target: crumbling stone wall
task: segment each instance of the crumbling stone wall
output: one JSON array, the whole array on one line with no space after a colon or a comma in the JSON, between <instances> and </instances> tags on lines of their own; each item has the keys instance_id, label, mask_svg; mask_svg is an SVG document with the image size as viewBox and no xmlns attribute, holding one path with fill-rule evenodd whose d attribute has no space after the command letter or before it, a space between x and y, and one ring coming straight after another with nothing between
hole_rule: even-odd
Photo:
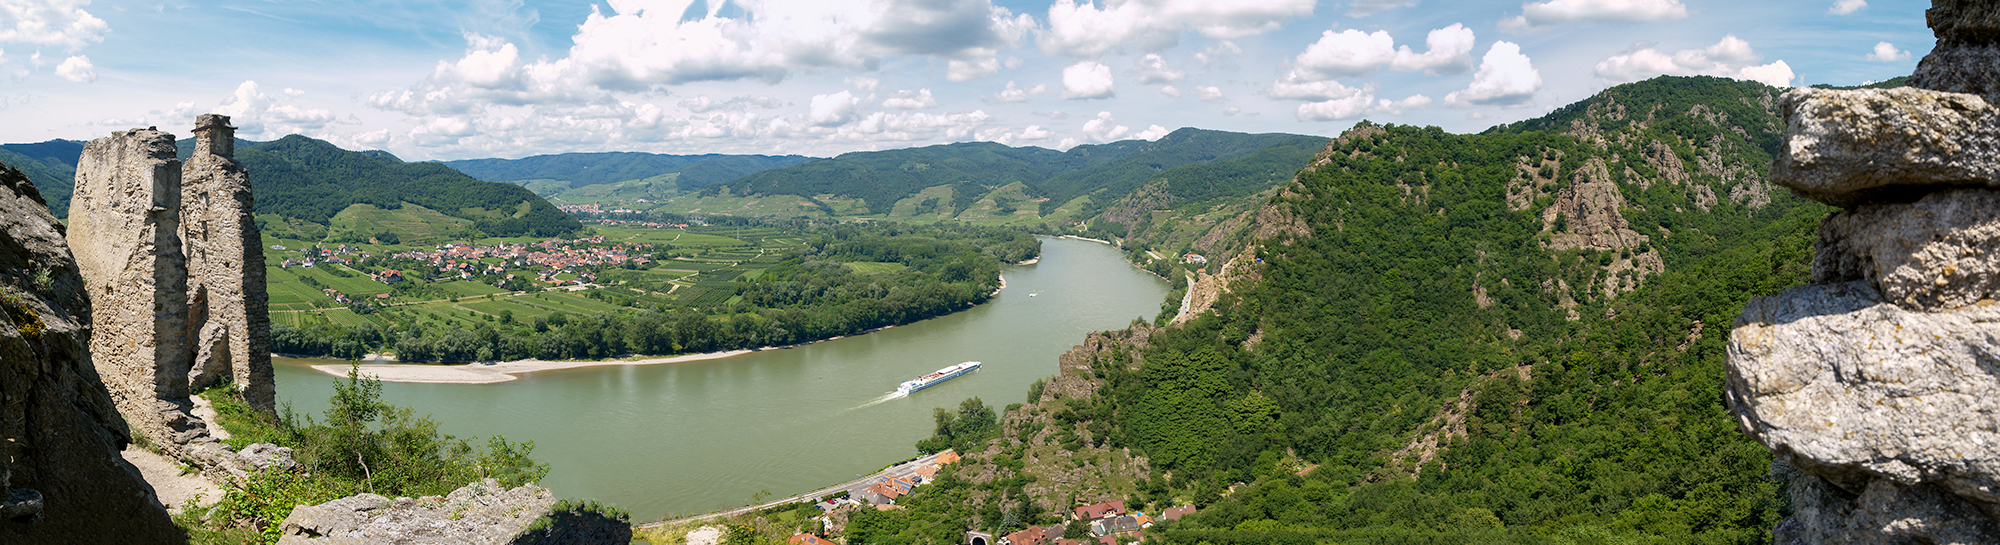
<instances>
[{"instance_id":1,"label":"crumbling stone wall","mask_svg":"<svg viewBox=\"0 0 2000 545\"><path fill-rule=\"evenodd\" d=\"M181 227L187 259L190 315L187 328L195 352L189 376L190 388L197 390L225 382L234 382L253 407L275 412L275 396L270 355L270 332L263 249L260 233L253 216L254 203L246 170L233 159L234 127L229 126L229 116L206 114L196 117L196 147L182 168L182 198Z\"/></svg>"},{"instance_id":2,"label":"crumbling stone wall","mask_svg":"<svg viewBox=\"0 0 2000 545\"><path fill-rule=\"evenodd\" d=\"M180 233L181 169L171 134L150 128L124 131L88 142L79 157L67 239L88 287L94 322L90 345L92 359L118 407L142 433L162 444L173 442L174 432L159 415L189 398L187 377L192 354L187 335L187 271Z\"/></svg>"}]
</instances>

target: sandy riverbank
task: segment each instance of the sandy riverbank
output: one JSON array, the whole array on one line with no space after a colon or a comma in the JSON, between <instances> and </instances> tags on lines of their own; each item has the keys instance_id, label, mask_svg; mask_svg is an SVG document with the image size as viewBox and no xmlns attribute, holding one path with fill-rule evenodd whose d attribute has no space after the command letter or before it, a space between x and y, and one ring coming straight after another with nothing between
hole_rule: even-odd
<instances>
[{"instance_id":1,"label":"sandy riverbank","mask_svg":"<svg viewBox=\"0 0 2000 545\"><path fill-rule=\"evenodd\" d=\"M433 364L362 364L358 367L364 376L387 382L464 384L488 384L516 380L519 374L541 371L604 366L665 364L725 358L752 352L752 350L734 350L730 351L644 359L595 361L562 361L522 360L489 364L476 363L455 365ZM351 365L344 363L311 365L314 369L336 376L345 377Z\"/></svg>"}]
</instances>

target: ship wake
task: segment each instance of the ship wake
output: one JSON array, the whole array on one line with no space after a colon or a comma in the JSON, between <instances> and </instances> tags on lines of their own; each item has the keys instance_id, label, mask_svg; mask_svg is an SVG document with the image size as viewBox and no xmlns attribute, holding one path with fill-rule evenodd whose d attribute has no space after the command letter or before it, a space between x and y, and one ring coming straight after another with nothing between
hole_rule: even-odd
<instances>
[{"instance_id":1,"label":"ship wake","mask_svg":"<svg viewBox=\"0 0 2000 545\"><path fill-rule=\"evenodd\" d=\"M895 399L908 396L901 392L891 392L863 404L847 409L848 410L855 410L873 406Z\"/></svg>"}]
</instances>

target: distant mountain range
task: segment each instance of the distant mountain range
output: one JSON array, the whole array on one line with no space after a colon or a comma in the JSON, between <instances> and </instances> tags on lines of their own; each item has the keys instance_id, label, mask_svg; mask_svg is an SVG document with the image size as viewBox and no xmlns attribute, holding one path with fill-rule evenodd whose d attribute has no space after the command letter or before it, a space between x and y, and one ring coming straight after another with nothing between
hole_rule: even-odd
<instances>
[{"instance_id":1,"label":"distant mountain range","mask_svg":"<svg viewBox=\"0 0 2000 545\"><path fill-rule=\"evenodd\" d=\"M517 159L472 159L443 162L448 166L482 180L526 185L543 192L672 175L677 186L686 189L697 189L770 169L785 167L809 161L814 158L795 155L778 156L705 154L701 155L669 155L635 152L606 152L602 153L572 153L534 156Z\"/></svg>"}]
</instances>

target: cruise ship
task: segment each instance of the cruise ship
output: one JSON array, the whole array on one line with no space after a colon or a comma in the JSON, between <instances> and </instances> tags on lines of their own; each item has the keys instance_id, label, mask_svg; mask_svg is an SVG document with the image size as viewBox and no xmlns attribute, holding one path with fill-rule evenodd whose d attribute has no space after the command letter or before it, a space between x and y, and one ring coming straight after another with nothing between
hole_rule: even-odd
<instances>
[{"instance_id":1,"label":"cruise ship","mask_svg":"<svg viewBox=\"0 0 2000 545\"><path fill-rule=\"evenodd\" d=\"M901 395L907 395L978 369L982 364L978 361L970 361L944 368L932 373L910 380L902 382L897 389L897 393Z\"/></svg>"}]
</instances>

